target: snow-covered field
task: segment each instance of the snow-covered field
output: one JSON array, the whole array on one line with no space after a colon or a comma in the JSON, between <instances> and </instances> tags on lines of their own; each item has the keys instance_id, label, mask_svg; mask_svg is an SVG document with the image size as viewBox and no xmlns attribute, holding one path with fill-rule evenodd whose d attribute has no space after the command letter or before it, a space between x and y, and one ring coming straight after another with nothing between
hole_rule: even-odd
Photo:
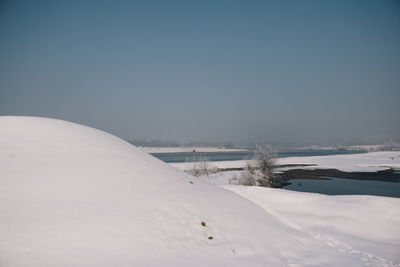
<instances>
[{"instance_id":1,"label":"snow-covered field","mask_svg":"<svg viewBox=\"0 0 400 267\"><path fill-rule=\"evenodd\" d=\"M310 168L338 169L343 171L352 172L373 172L381 170L390 169L388 168L400 169L400 151L392 151L390 152L373 152L361 154L339 155L324 156L304 157L298 157L282 158L278 160L278 164L315 164L316 166L305 167Z\"/></svg>"},{"instance_id":2,"label":"snow-covered field","mask_svg":"<svg viewBox=\"0 0 400 267\"><path fill-rule=\"evenodd\" d=\"M59 120L27 117L0 117L0 266L227 266L400 266L400 228L399 199L367 196L360 197L350 196L334 197L254 187L228 186L224 188L211 185L189 175L151 156L139 149L107 133L87 127Z\"/></svg>"},{"instance_id":3,"label":"snow-covered field","mask_svg":"<svg viewBox=\"0 0 400 267\"><path fill-rule=\"evenodd\" d=\"M307 164L313 166L303 166L300 168L315 169L336 169L349 172L373 172L390 168L396 169L400 169L400 151L394 151L392 152L373 152L360 154L338 155L321 156L299 157L295 157L279 158L277 163L281 165L295 164ZM237 161L225 161L211 162L210 165L220 168L243 168L246 164L247 160L241 160ZM192 168L192 163L171 163L171 165L183 170L188 170Z\"/></svg>"}]
</instances>

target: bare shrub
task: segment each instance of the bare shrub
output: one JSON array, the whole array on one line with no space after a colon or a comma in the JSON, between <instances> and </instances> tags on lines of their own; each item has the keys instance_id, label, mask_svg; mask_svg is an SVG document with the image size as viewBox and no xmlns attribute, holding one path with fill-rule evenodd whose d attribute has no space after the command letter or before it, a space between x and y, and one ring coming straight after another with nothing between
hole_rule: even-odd
<instances>
[{"instance_id":1,"label":"bare shrub","mask_svg":"<svg viewBox=\"0 0 400 267\"><path fill-rule=\"evenodd\" d=\"M203 156L197 156L199 157L188 158L187 157L186 162L192 163L192 167L187 171L194 176L198 177L204 175L209 175L217 172L219 170L214 166L212 166L209 162L208 158Z\"/></svg>"},{"instance_id":2,"label":"bare shrub","mask_svg":"<svg viewBox=\"0 0 400 267\"><path fill-rule=\"evenodd\" d=\"M239 174L237 173L233 173L232 177L228 180L228 183L234 185L254 186L257 185L256 179L253 177L255 176L248 171L246 170Z\"/></svg>"},{"instance_id":3,"label":"bare shrub","mask_svg":"<svg viewBox=\"0 0 400 267\"><path fill-rule=\"evenodd\" d=\"M239 177L235 172L230 179L229 178L228 183L234 185L238 185L239 183Z\"/></svg>"},{"instance_id":4,"label":"bare shrub","mask_svg":"<svg viewBox=\"0 0 400 267\"><path fill-rule=\"evenodd\" d=\"M238 182L239 185L249 186L253 186L257 185L257 182L253 174L250 172L246 170L240 175Z\"/></svg>"}]
</instances>

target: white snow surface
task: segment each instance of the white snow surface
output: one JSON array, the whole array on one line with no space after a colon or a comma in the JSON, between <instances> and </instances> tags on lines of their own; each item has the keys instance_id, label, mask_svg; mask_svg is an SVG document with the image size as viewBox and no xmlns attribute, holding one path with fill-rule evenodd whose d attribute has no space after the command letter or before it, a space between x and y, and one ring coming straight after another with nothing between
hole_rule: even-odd
<instances>
[{"instance_id":1,"label":"white snow surface","mask_svg":"<svg viewBox=\"0 0 400 267\"><path fill-rule=\"evenodd\" d=\"M0 117L0 266L225 266L395 266L400 260L395 252L399 245L399 200L390 198L318 197L308 198L309 194L276 190L266 190L255 187L229 187L233 192L203 182L149 155L137 148L107 133L80 125L58 120L30 117ZM332 216L325 209L338 210ZM206 226L201 225L202 220L206 222ZM365 224L366 230L361 229Z\"/></svg>"},{"instance_id":2,"label":"white snow surface","mask_svg":"<svg viewBox=\"0 0 400 267\"><path fill-rule=\"evenodd\" d=\"M344 254L358 254L363 263L382 266L391 265L395 262L399 263L400 259L399 249L400 245L400 211L399 206L400 200L396 198L369 196L329 196L320 194L297 192L287 190L256 187L232 186L224 187L235 192L253 201L280 220L284 224L303 232L329 246L337 249Z\"/></svg>"}]
</instances>

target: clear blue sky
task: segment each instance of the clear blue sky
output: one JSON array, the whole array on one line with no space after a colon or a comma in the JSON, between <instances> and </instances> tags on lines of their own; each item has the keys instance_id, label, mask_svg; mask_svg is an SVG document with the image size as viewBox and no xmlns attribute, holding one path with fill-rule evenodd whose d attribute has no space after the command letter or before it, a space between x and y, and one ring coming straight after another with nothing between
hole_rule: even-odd
<instances>
[{"instance_id":1,"label":"clear blue sky","mask_svg":"<svg viewBox=\"0 0 400 267\"><path fill-rule=\"evenodd\" d=\"M346 142L373 137L400 136L400 1L297 1L0 1L0 115L24 115L53 117L81 123L108 131L126 139L167 139L179 141L262 141L278 144L301 144L337 142Z\"/></svg>"}]
</instances>

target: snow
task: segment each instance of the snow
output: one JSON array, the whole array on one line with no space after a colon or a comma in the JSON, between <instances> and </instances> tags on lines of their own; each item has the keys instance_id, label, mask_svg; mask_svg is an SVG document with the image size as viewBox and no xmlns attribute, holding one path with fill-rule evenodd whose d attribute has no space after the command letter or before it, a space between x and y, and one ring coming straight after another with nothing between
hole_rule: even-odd
<instances>
[{"instance_id":1,"label":"snow","mask_svg":"<svg viewBox=\"0 0 400 267\"><path fill-rule=\"evenodd\" d=\"M224 171L222 172L213 173L206 175L202 175L198 178L201 179L201 180L214 185L221 186L227 185L230 184L230 180L234 177L238 177L244 172L242 171Z\"/></svg>"},{"instance_id":2,"label":"snow","mask_svg":"<svg viewBox=\"0 0 400 267\"><path fill-rule=\"evenodd\" d=\"M315 169L336 169L348 172L373 172L381 170L390 169L388 168L400 169L400 151L392 151L388 152L374 152L358 154L337 155L321 156L278 158L277 162L279 165L298 164L302 164L313 165L311 166L296 166L294 168ZM239 160L237 161L225 161L211 162L212 165L219 168L241 168L245 167L247 160ZM183 170L191 169L192 163L171 163L171 165ZM289 167L284 169L292 168L294 167Z\"/></svg>"},{"instance_id":3,"label":"snow","mask_svg":"<svg viewBox=\"0 0 400 267\"><path fill-rule=\"evenodd\" d=\"M226 189L203 182L157 159L116 137L95 129L59 120L29 117L0 117L0 266L229 266L392 266L400 260L394 252L399 246L399 199L372 197L366 199L321 197L309 198L307 194L278 190L274 191L251 187L230 187ZM338 212L330 214L327 209ZM365 231L361 229L364 225L368 225ZM202 220L206 222L206 226L201 225ZM372 213L367 217L368 209Z\"/></svg>"},{"instance_id":4,"label":"snow","mask_svg":"<svg viewBox=\"0 0 400 267\"><path fill-rule=\"evenodd\" d=\"M224 187L233 191L258 204L285 224L307 234L311 237L339 250L346 254L357 254L365 262L371 261L378 265L393 264L393 262L400 263L400 233L399 229L400 223L400 199L395 198L368 196L328 196L319 194L296 192L280 189L275 189L256 187L232 186Z\"/></svg>"},{"instance_id":5,"label":"snow","mask_svg":"<svg viewBox=\"0 0 400 267\"><path fill-rule=\"evenodd\" d=\"M373 172L390 168L400 168L400 151L392 151L388 152L374 152L359 154L338 155L324 156L302 157L291 157L279 159L278 164L314 164L318 166L305 167L307 168L318 169L336 169L348 172Z\"/></svg>"}]
</instances>

